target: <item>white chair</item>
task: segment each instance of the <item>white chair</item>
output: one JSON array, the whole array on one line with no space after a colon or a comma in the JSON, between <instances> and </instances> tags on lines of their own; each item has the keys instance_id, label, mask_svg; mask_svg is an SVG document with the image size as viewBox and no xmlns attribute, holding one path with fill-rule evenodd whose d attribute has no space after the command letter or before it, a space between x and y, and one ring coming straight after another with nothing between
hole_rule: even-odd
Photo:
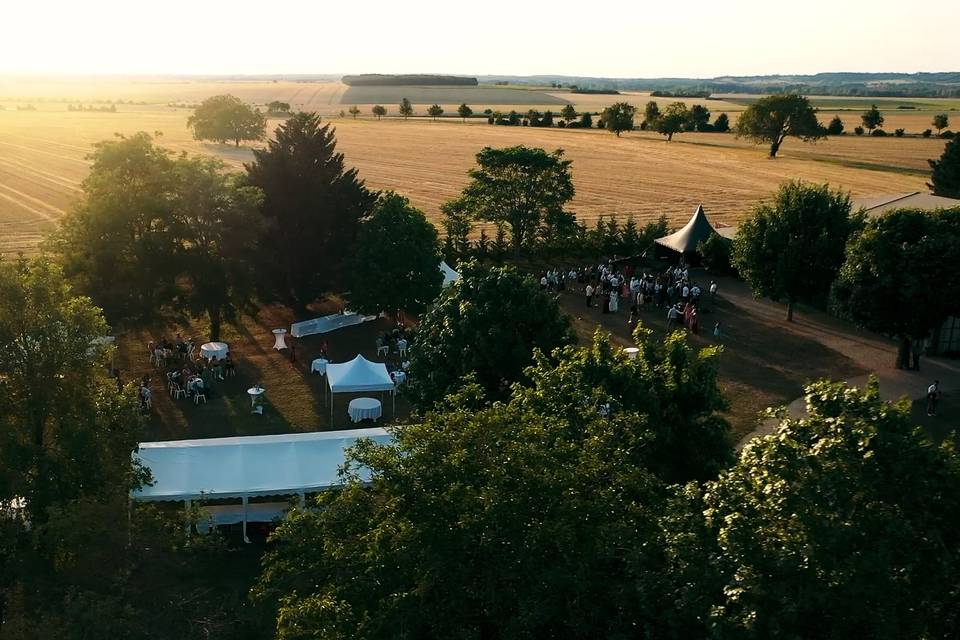
<instances>
[{"instance_id":1,"label":"white chair","mask_svg":"<svg viewBox=\"0 0 960 640\"><path fill-rule=\"evenodd\" d=\"M198 389L194 395L194 402L198 405L202 399L203 403L206 404L206 399L205 392Z\"/></svg>"},{"instance_id":2,"label":"white chair","mask_svg":"<svg viewBox=\"0 0 960 640\"><path fill-rule=\"evenodd\" d=\"M389 345L378 345L377 352L378 356L382 355L386 356L389 352Z\"/></svg>"},{"instance_id":3,"label":"white chair","mask_svg":"<svg viewBox=\"0 0 960 640\"><path fill-rule=\"evenodd\" d=\"M400 357L406 357L408 344L407 340L403 339L398 341L398 349Z\"/></svg>"},{"instance_id":4,"label":"white chair","mask_svg":"<svg viewBox=\"0 0 960 640\"><path fill-rule=\"evenodd\" d=\"M182 397L186 397L187 393L178 383L174 382L173 385L173 393L174 399L179 399Z\"/></svg>"}]
</instances>

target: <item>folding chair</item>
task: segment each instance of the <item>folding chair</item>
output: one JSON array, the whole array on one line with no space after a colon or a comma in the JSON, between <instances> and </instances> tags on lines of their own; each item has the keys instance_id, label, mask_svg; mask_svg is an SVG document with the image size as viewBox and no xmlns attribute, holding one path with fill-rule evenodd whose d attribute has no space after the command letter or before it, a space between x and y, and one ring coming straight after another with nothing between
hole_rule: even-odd
<instances>
[{"instance_id":1,"label":"folding chair","mask_svg":"<svg viewBox=\"0 0 960 640\"><path fill-rule=\"evenodd\" d=\"M174 382L173 385L173 391L174 399L179 399L182 397L186 397L187 393L182 387L180 387L178 383Z\"/></svg>"},{"instance_id":2,"label":"folding chair","mask_svg":"<svg viewBox=\"0 0 960 640\"><path fill-rule=\"evenodd\" d=\"M195 404L199 404L201 399L205 405L206 401L206 397L205 392L197 391L194 395L194 400Z\"/></svg>"}]
</instances>

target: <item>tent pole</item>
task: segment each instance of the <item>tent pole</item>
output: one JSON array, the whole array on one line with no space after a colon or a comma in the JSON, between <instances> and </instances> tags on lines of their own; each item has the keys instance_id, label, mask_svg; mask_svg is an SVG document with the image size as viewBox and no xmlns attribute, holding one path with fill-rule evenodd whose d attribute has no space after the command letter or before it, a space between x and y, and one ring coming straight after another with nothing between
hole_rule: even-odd
<instances>
[{"instance_id":1,"label":"tent pole","mask_svg":"<svg viewBox=\"0 0 960 640\"><path fill-rule=\"evenodd\" d=\"M243 511L243 519L242 524L243 538L244 542L249 544L251 542L247 536L247 515L248 497L244 495L242 499Z\"/></svg>"}]
</instances>

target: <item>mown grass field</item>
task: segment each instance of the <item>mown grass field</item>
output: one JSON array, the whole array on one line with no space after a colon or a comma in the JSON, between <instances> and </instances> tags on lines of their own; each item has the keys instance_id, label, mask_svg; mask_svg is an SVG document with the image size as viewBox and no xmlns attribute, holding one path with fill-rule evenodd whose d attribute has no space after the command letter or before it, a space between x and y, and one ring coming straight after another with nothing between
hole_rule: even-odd
<instances>
[{"instance_id":1,"label":"mown grass field","mask_svg":"<svg viewBox=\"0 0 960 640\"><path fill-rule=\"evenodd\" d=\"M374 120L366 113L357 120L333 117L341 150L372 188L401 191L436 221L441 203L455 196L465 184L476 153L484 146L525 145L564 149L572 160L577 195L570 208L590 224L599 216L635 216L640 223L666 214L674 224L683 222L701 201L714 221L734 225L757 200L770 194L783 181L794 178L829 183L858 195L924 190L928 160L941 154L945 141L937 139L841 136L809 145L790 138L775 161L766 160L764 149L725 134L679 134L671 144L656 134L637 131L618 138L602 130L571 130L489 126L481 118L463 124L455 117L434 122L426 118ZM174 150L217 155L238 170L251 156L249 148L194 142L185 124L191 110L154 105L121 105L117 113L68 112L64 103L42 102L36 111L0 110L0 253L32 252L81 193L81 183L91 166L87 156L98 141L143 130L156 135L158 143ZM614 101L620 96L582 96L596 100ZM225 87L207 85L207 95ZM284 97L263 93L261 100ZM899 115L890 113L888 129ZM271 132L280 120L270 119ZM847 113L848 129L854 127ZM913 118L930 115L910 113Z\"/></svg>"}]
</instances>

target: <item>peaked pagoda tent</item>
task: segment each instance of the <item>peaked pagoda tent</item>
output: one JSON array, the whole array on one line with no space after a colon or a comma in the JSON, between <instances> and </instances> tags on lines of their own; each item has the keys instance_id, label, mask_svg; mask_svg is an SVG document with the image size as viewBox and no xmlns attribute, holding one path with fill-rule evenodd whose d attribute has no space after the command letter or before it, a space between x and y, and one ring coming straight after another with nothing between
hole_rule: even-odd
<instances>
[{"instance_id":1,"label":"peaked pagoda tent","mask_svg":"<svg viewBox=\"0 0 960 640\"><path fill-rule=\"evenodd\" d=\"M668 253L675 253L687 258L693 258L693 261L697 261L696 253L698 245L712 236L718 233L710 223L701 204L697 208L692 217L684 227L674 233L655 240L658 256Z\"/></svg>"},{"instance_id":2,"label":"peaked pagoda tent","mask_svg":"<svg viewBox=\"0 0 960 640\"><path fill-rule=\"evenodd\" d=\"M371 362L358 354L354 359L346 363L332 364L327 364L326 377L330 393L331 419L333 415L333 395L337 393L352 393L394 391L395 386L384 363Z\"/></svg>"}]
</instances>

